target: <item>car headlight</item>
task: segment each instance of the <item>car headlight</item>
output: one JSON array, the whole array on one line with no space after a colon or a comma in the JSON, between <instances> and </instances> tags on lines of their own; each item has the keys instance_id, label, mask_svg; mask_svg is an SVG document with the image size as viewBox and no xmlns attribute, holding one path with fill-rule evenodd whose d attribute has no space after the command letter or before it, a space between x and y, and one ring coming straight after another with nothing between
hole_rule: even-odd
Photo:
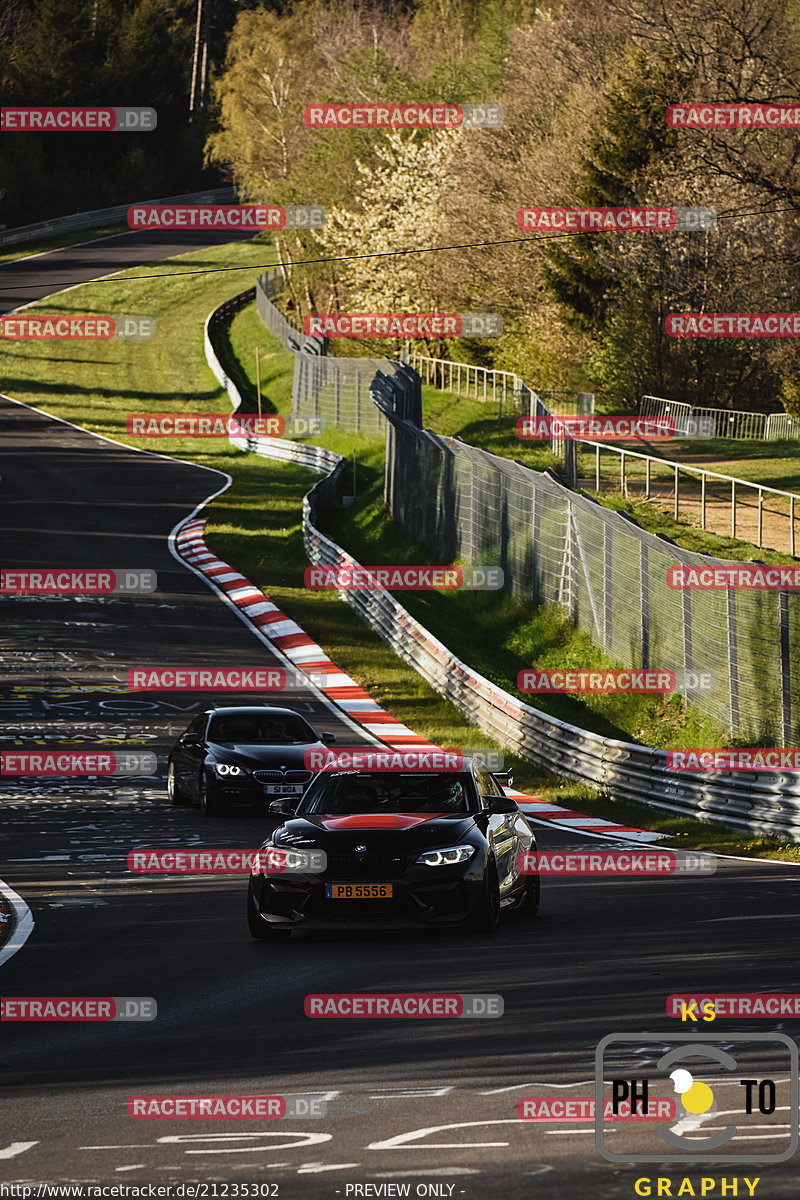
<instances>
[{"instance_id":1,"label":"car headlight","mask_svg":"<svg viewBox=\"0 0 800 1200\"><path fill-rule=\"evenodd\" d=\"M219 776L242 776L246 774L243 768L235 764L221 763L213 763L215 773Z\"/></svg>"},{"instance_id":2,"label":"car headlight","mask_svg":"<svg viewBox=\"0 0 800 1200\"><path fill-rule=\"evenodd\" d=\"M466 861L476 853L476 848L470 845L460 845L440 849L425 851L416 860L417 864L435 867L458 864Z\"/></svg>"}]
</instances>

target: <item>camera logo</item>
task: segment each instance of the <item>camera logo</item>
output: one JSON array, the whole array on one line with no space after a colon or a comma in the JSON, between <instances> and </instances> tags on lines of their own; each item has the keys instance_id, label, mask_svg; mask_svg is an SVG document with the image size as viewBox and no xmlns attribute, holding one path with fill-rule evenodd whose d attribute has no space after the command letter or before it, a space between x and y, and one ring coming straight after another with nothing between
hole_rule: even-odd
<instances>
[{"instance_id":1,"label":"camera logo","mask_svg":"<svg viewBox=\"0 0 800 1200\"><path fill-rule=\"evenodd\" d=\"M696 1034L613 1033L602 1039L597 1048L595 1064L595 1132L598 1151L607 1161L628 1163L686 1161L769 1164L785 1161L798 1151L798 1046L782 1033L706 1034L699 1040ZM616 1124L615 1115L630 1112L645 1117L671 1085L678 1101L673 1125L653 1122L647 1125ZM623 1073L620 1063L635 1061L635 1074ZM608 1116L605 1090L610 1084L611 1112ZM705 1135L702 1127L712 1121ZM710 1084L698 1076L710 1077Z\"/></svg>"}]
</instances>

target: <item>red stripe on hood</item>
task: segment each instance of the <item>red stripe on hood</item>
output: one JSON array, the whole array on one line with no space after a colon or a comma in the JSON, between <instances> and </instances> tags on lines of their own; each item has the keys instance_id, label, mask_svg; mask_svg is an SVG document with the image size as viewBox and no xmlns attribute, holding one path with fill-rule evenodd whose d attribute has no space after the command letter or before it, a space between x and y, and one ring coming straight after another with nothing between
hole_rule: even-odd
<instances>
[{"instance_id":1,"label":"red stripe on hood","mask_svg":"<svg viewBox=\"0 0 800 1200\"><path fill-rule=\"evenodd\" d=\"M415 814L354 814L338 817L322 817L322 823L325 827L333 830L342 829L408 829L420 824L436 819L443 814L434 813L425 815Z\"/></svg>"}]
</instances>

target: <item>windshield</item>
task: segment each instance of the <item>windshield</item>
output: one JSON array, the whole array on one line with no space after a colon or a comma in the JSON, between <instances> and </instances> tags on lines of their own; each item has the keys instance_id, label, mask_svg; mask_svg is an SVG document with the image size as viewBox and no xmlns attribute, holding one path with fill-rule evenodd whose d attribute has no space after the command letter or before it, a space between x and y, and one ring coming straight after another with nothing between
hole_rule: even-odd
<instances>
[{"instance_id":1,"label":"windshield","mask_svg":"<svg viewBox=\"0 0 800 1200\"><path fill-rule=\"evenodd\" d=\"M297 715L276 715L253 713L226 714L213 717L209 727L208 740L228 745L237 743L275 745L293 745L313 743L319 739L305 720Z\"/></svg>"},{"instance_id":2,"label":"windshield","mask_svg":"<svg viewBox=\"0 0 800 1200\"><path fill-rule=\"evenodd\" d=\"M331 777L320 776L311 786L297 810L297 815L314 814L343 815L351 814L422 813L465 814L479 810L470 774L447 772L436 774L401 773L339 775Z\"/></svg>"}]
</instances>

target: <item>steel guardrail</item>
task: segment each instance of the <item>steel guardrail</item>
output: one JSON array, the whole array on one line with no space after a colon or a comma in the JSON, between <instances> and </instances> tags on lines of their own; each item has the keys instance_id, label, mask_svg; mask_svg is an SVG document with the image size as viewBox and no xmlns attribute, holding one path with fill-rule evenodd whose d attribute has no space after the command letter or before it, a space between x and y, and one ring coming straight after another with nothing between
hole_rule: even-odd
<instances>
[{"instance_id":1,"label":"steel guardrail","mask_svg":"<svg viewBox=\"0 0 800 1200\"><path fill-rule=\"evenodd\" d=\"M0 230L0 247L34 241L65 232L88 230L109 222L115 222L124 218L132 205L140 202L136 201L103 209L84 212L27 225ZM208 190L189 194L142 201L143 204L196 203L222 203L236 200L236 189L230 187Z\"/></svg>"}]
</instances>

